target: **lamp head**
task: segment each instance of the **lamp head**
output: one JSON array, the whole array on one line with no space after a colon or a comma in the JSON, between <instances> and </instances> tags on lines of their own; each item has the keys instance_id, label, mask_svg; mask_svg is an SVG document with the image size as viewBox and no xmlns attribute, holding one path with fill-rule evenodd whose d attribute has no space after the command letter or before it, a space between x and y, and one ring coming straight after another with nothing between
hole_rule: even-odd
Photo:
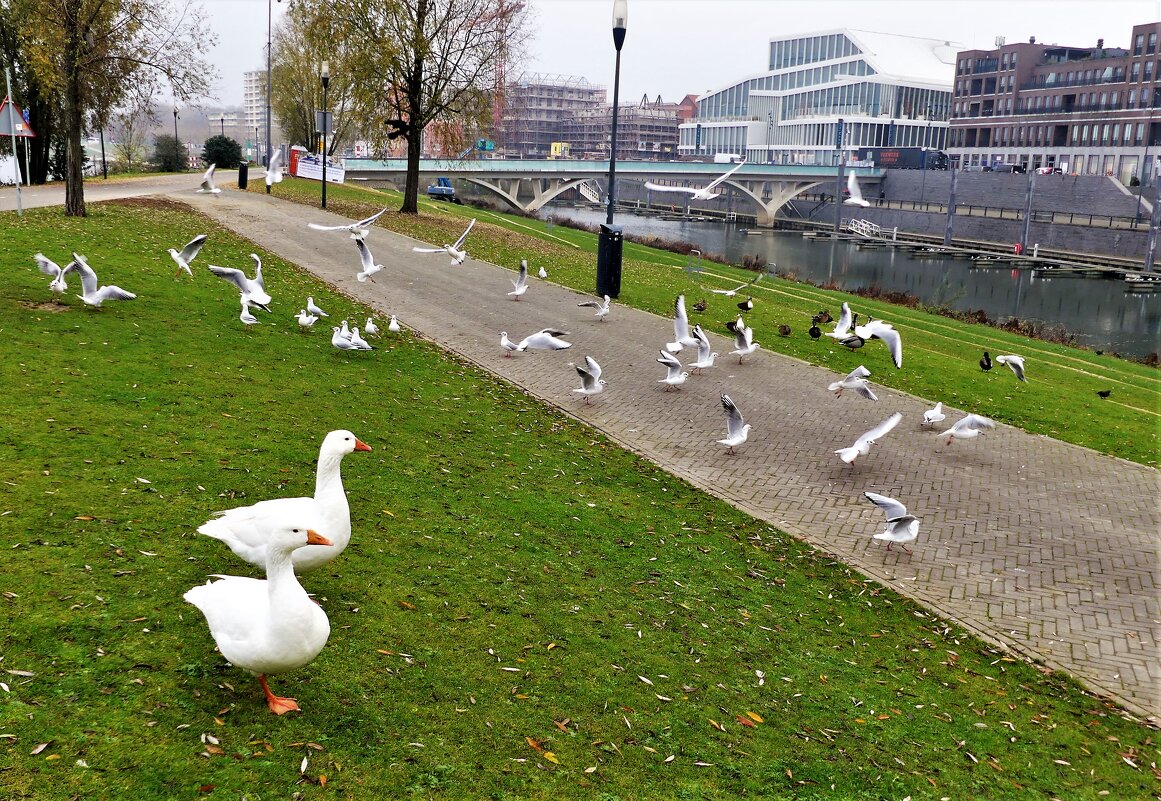
<instances>
[{"instance_id":1,"label":"lamp head","mask_svg":"<svg viewBox=\"0 0 1161 801\"><path fill-rule=\"evenodd\" d=\"M329 83L330 76L329 71L329 65L327 61L323 61L321 64L321 77L324 87Z\"/></svg>"},{"instance_id":2,"label":"lamp head","mask_svg":"<svg viewBox=\"0 0 1161 801\"><path fill-rule=\"evenodd\" d=\"M627 24L627 0L614 0L613 15L613 34L615 47L618 52L621 50L626 34Z\"/></svg>"}]
</instances>

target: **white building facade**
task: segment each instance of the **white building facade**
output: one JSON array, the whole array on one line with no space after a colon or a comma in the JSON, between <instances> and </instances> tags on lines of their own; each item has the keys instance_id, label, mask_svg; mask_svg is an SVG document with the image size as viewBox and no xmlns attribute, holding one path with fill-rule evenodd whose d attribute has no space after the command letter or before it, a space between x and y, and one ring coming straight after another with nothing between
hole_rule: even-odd
<instances>
[{"instance_id":1,"label":"white building facade","mask_svg":"<svg viewBox=\"0 0 1161 801\"><path fill-rule=\"evenodd\" d=\"M945 146L958 46L945 41L845 29L770 39L768 70L697 98L697 116L680 127L678 153L687 158L711 157L719 153L736 153L755 163L831 165L838 162L837 139L840 119L843 123L841 149L851 159L861 147L925 147L942 150Z\"/></svg>"}]
</instances>

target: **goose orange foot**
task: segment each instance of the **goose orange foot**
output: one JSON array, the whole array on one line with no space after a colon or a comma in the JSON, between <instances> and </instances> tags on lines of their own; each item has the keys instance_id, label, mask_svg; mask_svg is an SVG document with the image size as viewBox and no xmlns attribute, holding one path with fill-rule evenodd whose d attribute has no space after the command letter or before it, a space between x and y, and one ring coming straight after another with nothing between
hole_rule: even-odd
<instances>
[{"instance_id":1,"label":"goose orange foot","mask_svg":"<svg viewBox=\"0 0 1161 801\"><path fill-rule=\"evenodd\" d=\"M265 675L259 675L258 680L266 696L267 702L270 710L276 714L281 715L293 711L302 711L294 698L275 696L268 686Z\"/></svg>"}]
</instances>

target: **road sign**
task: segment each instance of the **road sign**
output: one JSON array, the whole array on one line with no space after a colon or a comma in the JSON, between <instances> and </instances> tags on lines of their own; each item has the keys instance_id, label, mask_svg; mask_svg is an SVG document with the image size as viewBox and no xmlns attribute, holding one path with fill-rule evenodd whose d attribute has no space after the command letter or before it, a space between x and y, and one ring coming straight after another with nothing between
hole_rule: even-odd
<instances>
[{"instance_id":1,"label":"road sign","mask_svg":"<svg viewBox=\"0 0 1161 801\"><path fill-rule=\"evenodd\" d=\"M27 121L28 117L17 105L11 103L11 112L9 100L6 96L0 104L0 135L7 137L11 136L33 138L35 134Z\"/></svg>"}]
</instances>

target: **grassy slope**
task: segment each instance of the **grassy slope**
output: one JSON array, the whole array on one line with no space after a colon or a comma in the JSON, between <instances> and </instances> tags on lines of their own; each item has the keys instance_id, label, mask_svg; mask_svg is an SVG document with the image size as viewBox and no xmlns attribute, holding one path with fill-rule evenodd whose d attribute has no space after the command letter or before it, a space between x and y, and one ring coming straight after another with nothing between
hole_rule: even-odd
<instances>
[{"instance_id":1,"label":"grassy slope","mask_svg":"<svg viewBox=\"0 0 1161 801\"><path fill-rule=\"evenodd\" d=\"M873 381L948 405L983 414L1011 425L1149 465L1161 465L1161 374L1157 369L1084 350L1031 339L987 326L964 323L934 314L766 276L753 290L757 306L747 317L761 346L845 373L864 363L874 372ZM594 288L596 236L534 220L422 200L424 214L417 218L388 212L378 222L388 228L431 242L451 241L461 232L466 217L480 218L469 240L469 253L474 257L513 267L526 256L534 268L545 265L552 281L589 293ZM705 315L690 314L722 333L721 323L737 315L734 300L710 293L709 288L730 288L754 275L728 266L706 263L702 282L687 273L685 257L626 242L621 303L670 316L675 293L685 293L688 305L704 297L710 305ZM855 311L891 321L904 336L904 369L893 371L883 347L875 343L853 353L827 338L814 342L806 335L811 315L826 307L837 317L842 301L849 301ZM357 187L338 186L328 189L328 208L358 219L382 206L384 193ZM978 360L985 349L996 355L1015 352L1025 357L1029 383L1019 384L1007 368L999 365L988 374L979 369ZM304 202L317 202L318 184L290 179L279 186L279 195ZM794 333L785 339L776 333L781 323L790 324ZM1100 400L1095 391L1112 388L1113 396ZM396 204L398 195L391 193L387 202Z\"/></svg>"},{"instance_id":2,"label":"grassy slope","mask_svg":"<svg viewBox=\"0 0 1161 801\"><path fill-rule=\"evenodd\" d=\"M96 204L85 221L42 210L4 219L1 353L8 412L0 426L4 449L0 653L0 784L3 798L284 797L297 790L307 798L668 798L1099 797L1141 797L1158 789L1151 733L1061 678L1011 660L886 590L621 450L586 428L418 340L386 338L375 353L338 354L323 331L300 334L285 301L253 331L241 331L233 289L205 274L204 263L246 265L253 246L179 210ZM356 538L341 560L305 581L331 616L332 640L312 666L273 680L275 689L298 697L305 713L277 719L265 709L255 681L214 654L204 622L180 594L213 572L248 573L220 544L192 533L216 509L311 491L316 444L327 429L349 427L376 449L344 462ZM28 255L38 249L57 258L74 249L86 254L103 279L140 293L139 300L96 310L53 304ZM337 316L361 319L367 313L291 266L263 253L269 289L276 299L313 297ZM195 280L175 281L164 248L210 232Z\"/></svg>"}]
</instances>

